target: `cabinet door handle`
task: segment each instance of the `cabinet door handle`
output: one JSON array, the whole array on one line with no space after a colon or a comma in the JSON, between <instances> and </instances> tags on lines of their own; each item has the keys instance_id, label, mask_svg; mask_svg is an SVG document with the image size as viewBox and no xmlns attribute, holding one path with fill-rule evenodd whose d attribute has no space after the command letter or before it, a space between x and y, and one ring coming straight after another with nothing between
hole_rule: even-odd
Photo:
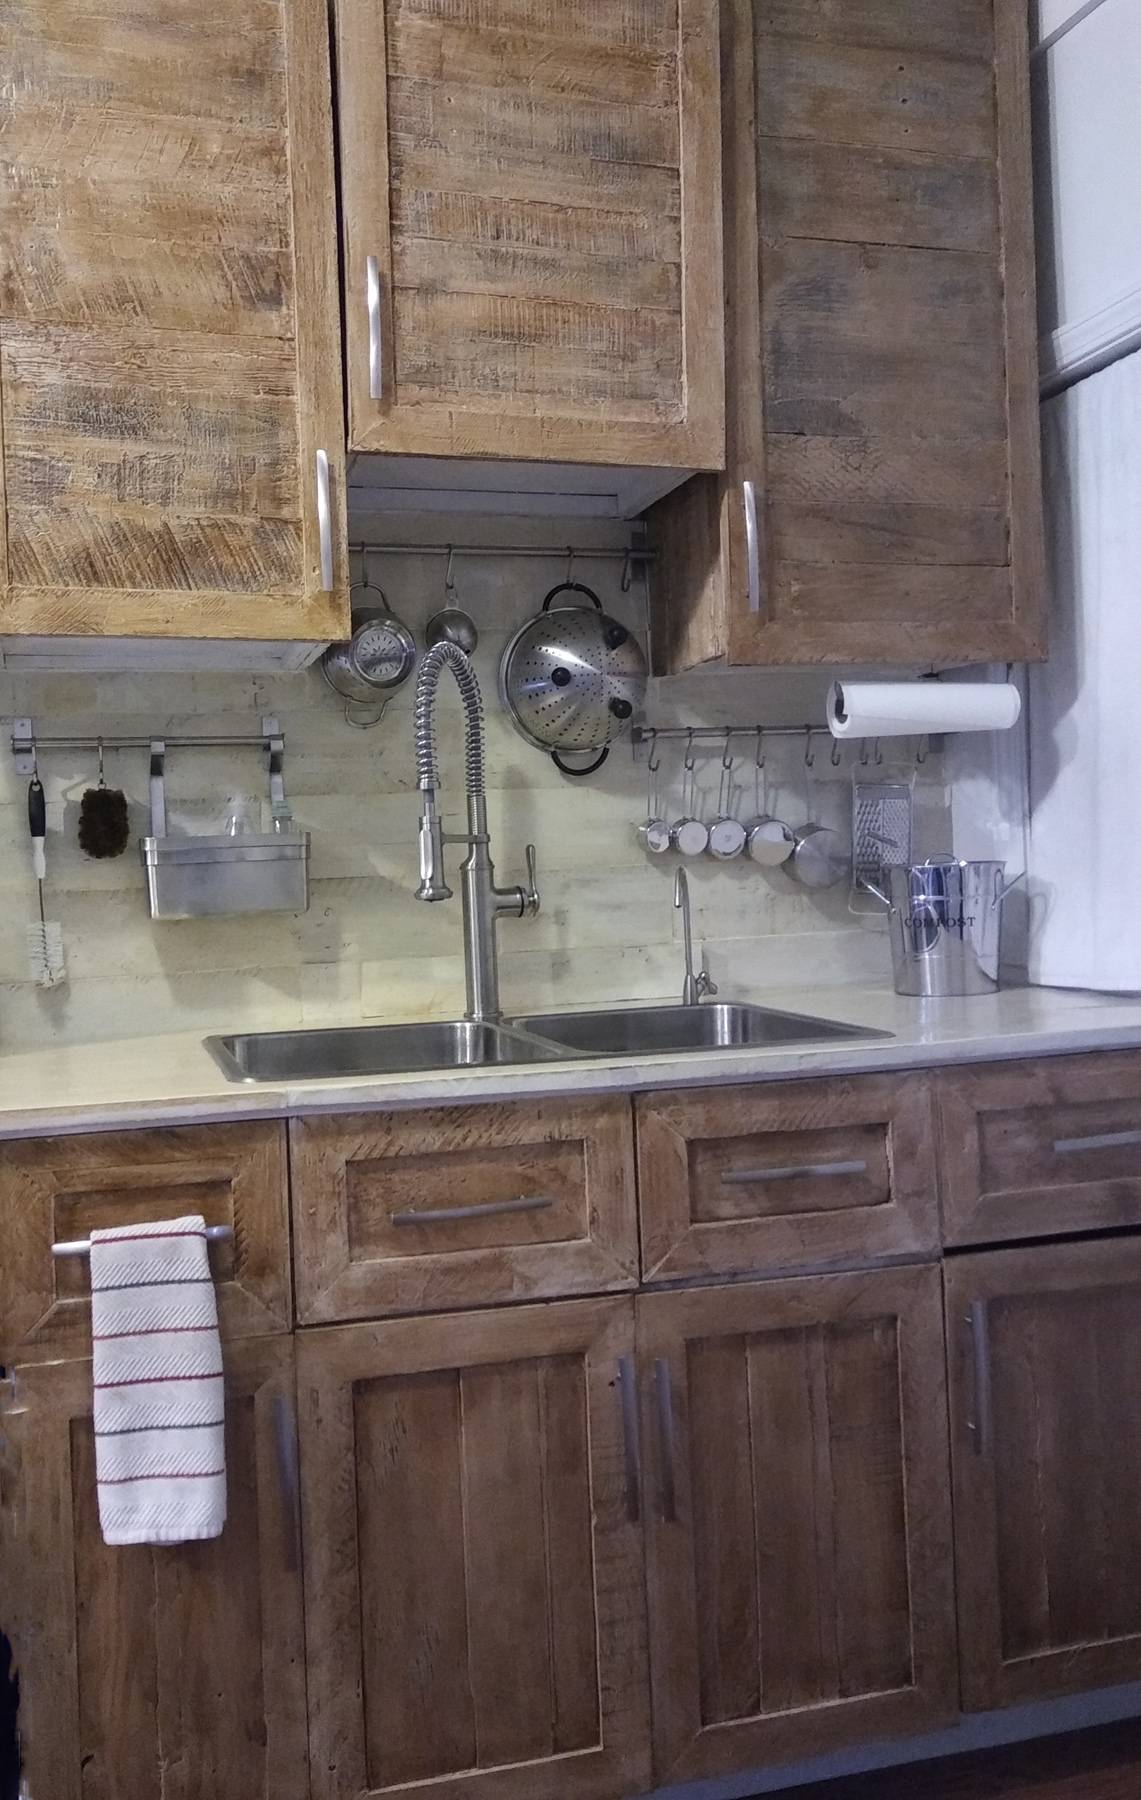
<instances>
[{"instance_id":1,"label":"cabinet door handle","mask_svg":"<svg viewBox=\"0 0 1141 1800\"><path fill-rule=\"evenodd\" d=\"M319 542L320 576L321 590L331 592L334 585L334 570L329 459L325 449L317 449L316 454L316 496Z\"/></svg>"},{"instance_id":2,"label":"cabinet door handle","mask_svg":"<svg viewBox=\"0 0 1141 1800\"><path fill-rule=\"evenodd\" d=\"M805 1177L839 1177L866 1173L867 1163L863 1159L825 1163L817 1163L724 1171L720 1177L722 1185L740 1185L769 1180Z\"/></svg>"},{"instance_id":3,"label":"cabinet door handle","mask_svg":"<svg viewBox=\"0 0 1141 1800\"><path fill-rule=\"evenodd\" d=\"M366 258L366 286L369 348L369 391L371 400L380 400L383 396L381 289L379 261L376 256L371 255Z\"/></svg>"},{"instance_id":4,"label":"cabinet door handle","mask_svg":"<svg viewBox=\"0 0 1141 1800\"><path fill-rule=\"evenodd\" d=\"M761 606L761 579L758 516L755 483L747 479L742 482L743 503L746 539L747 605L749 613L759 613Z\"/></svg>"},{"instance_id":5,"label":"cabinet door handle","mask_svg":"<svg viewBox=\"0 0 1141 1800\"><path fill-rule=\"evenodd\" d=\"M636 1369L633 1357L624 1356L619 1359L618 1376L624 1447L624 1481L626 1516L632 1522L639 1522L641 1514L641 1458Z\"/></svg>"},{"instance_id":6,"label":"cabinet door handle","mask_svg":"<svg viewBox=\"0 0 1141 1800\"><path fill-rule=\"evenodd\" d=\"M1052 1148L1055 1154L1060 1155L1077 1152L1141 1145L1141 1129L1128 1129L1120 1131L1054 1140Z\"/></svg>"},{"instance_id":7,"label":"cabinet door handle","mask_svg":"<svg viewBox=\"0 0 1141 1800\"><path fill-rule=\"evenodd\" d=\"M968 1429L972 1435L975 1453L980 1456L990 1456L993 1444L992 1386L988 1313L986 1300L977 1299L971 1302L965 1321L971 1333L972 1357L972 1412L968 1422Z\"/></svg>"},{"instance_id":8,"label":"cabinet door handle","mask_svg":"<svg viewBox=\"0 0 1141 1800\"><path fill-rule=\"evenodd\" d=\"M672 1523L677 1521L676 1474L675 1465L675 1433L671 1369L667 1359L658 1358L654 1366L654 1380L657 1411L660 1455L660 1509L663 1522Z\"/></svg>"},{"instance_id":9,"label":"cabinet door handle","mask_svg":"<svg viewBox=\"0 0 1141 1800\"><path fill-rule=\"evenodd\" d=\"M436 1223L449 1223L497 1215L539 1210L551 1207L554 1203L553 1196L521 1196L513 1199L443 1208L395 1212L390 1214L390 1223L396 1227Z\"/></svg>"},{"instance_id":10,"label":"cabinet door handle","mask_svg":"<svg viewBox=\"0 0 1141 1800\"><path fill-rule=\"evenodd\" d=\"M297 1427L295 1410L291 1397L279 1393L273 1400L273 1421L281 1507L286 1526L286 1569L295 1574L300 1564L300 1499Z\"/></svg>"}]
</instances>

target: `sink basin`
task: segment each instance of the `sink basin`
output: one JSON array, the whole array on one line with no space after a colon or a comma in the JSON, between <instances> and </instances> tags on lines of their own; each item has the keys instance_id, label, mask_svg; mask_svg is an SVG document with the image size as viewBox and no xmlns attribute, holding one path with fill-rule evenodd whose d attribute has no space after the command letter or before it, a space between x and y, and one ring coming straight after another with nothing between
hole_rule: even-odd
<instances>
[{"instance_id":1,"label":"sink basin","mask_svg":"<svg viewBox=\"0 0 1141 1800\"><path fill-rule=\"evenodd\" d=\"M204 1040L207 1049L231 1081L274 1082L394 1073L398 1074L475 1067L557 1061L575 1053L569 1048L534 1042L505 1028L469 1021L429 1022L366 1027L319 1029L211 1037Z\"/></svg>"},{"instance_id":2,"label":"sink basin","mask_svg":"<svg viewBox=\"0 0 1141 1800\"><path fill-rule=\"evenodd\" d=\"M497 1026L466 1021L417 1023L209 1037L205 1046L231 1082L276 1082L566 1061L589 1056L632 1055L884 1038L892 1034L746 1004L704 1002L698 1006L669 1005L527 1016Z\"/></svg>"},{"instance_id":3,"label":"sink basin","mask_svg":"<svg viewBox=\"0 0 1141 1800\"><path fill-rule=\"evenodd\" d=\"M531 1015L511 1021L516 1028L565 1046L577 1055L640 1054L816 1043L891 1037L888 1033L746 1004L705 1001L696 1006L677 1005L627 1008L590 1012Z\"/></svg>"}]
</instances>

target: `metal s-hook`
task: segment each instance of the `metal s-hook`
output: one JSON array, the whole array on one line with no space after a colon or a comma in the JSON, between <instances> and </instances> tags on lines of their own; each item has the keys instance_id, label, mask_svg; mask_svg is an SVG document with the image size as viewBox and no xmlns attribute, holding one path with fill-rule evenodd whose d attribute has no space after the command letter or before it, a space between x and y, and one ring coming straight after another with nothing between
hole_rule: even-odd
<instances>
[{"instance_id":1,"label":"metal s-hook","mask_svg":"<svg viewBox=\"0 0 1141 1800\"><path fill-rule=\"evenodd\" d=\"M694 744L695 728L689 728L686 749L683 761L683 767L687 772L691 772L695 769Z\"/></svg>"},{"instance_id":2,"label":"metal s-hook","mask_svg":"<svg viewBox=\"0 0 1141 1800\"><path fill-rule=\"evenodd\" d=\"M98 753L98 784L100 789L104 789L106 785L104 771L104 744L103 737L99 736L97 741Z\"/></svg>"},{"instance_id":3,"label":"metal s-hook","mask_svg":"<svg viewBox=\"0 0 1141 1800\"><path fill-rule=\"evenodd\" d=\"M842 758L842 748L839 739L833 739L830 754L830 760L832 767L836 768L840 767Z\"/></svg>"},{"instance_id":4,"label":"metal s-hook","mask_svg":"<svg viewBox=\"0 0 1141 1800\"><path fill-rule=\"evenodd\" d=\"M884 760L880 745L880 741L877 737L873 742L873 747L874 763L876 767L881 766Z\"/></svg>"},{"instance_id":5,"label":"metal s-hook","mask_svg":"<svg viewBox=\"0 0 1141 1800\"><path fill-rule=\"evenodd\" d=\"M727 728L725 732L725 741L721 765L723 770L729 772L733 769L734 759L731 753L731 744L732 730Z\"/></svg>"},{"instance_id":6,"label":"metal s-hook","mask_svg":"<svg viewBox=\"0 0 1141 1800\"><path fill-rule=\"evenodd\" d=\"M625 554L621 578L621 591L625 593L629 592L632 583L633 567L633 554L632 549L628 547Z\"/></svg>"},{"instance_id":7,"label":"metal s-hook","mask_svg":"<svg viewBox=\"0 0 1141 1800\"><path fill-rule=\"evenodd\" d=\"M454 563L455 550L450 543L447 547L447 558L444 581L446 601L450 601L455 594Z\"/></svg>"},{"instance_id":8,"label":"metal s-hook","mask_svg":"<svg viewBox=\"0 0 1141 1800\"><path fill-rule=\"evenodd\" d=\"M763 727L757 726L756 731L755 767L759 772L765 768L765 757L763 747Z\"/></svg>"},{"instance_id":9,"label":"metal s-hook","mask_svg":"<svg viewBox=\"0 0 1141 1800\"><path fill-rule=\"evenodd\" d=\"M917 742L915 761L917 769L923 767L927 760L930 747L930 740L928 735L924 735Z\"/></svg>"},{"instance_id":10,"label":"metal s-hook","mask_svg":"<svg viewBox=\"0 0 1141 1800\"><path fill-rule=\"evenodd\" d=\"M806 727L805 738L804 765L806 769L811 769L816 761L812 746L813 727Z\"/></svg>"},{"instance_id":11,"label":"metal s-hook","mask_svg":"<svg viewBox=\"0 0 1141 1800\"><path fill-rule=\"evenodd\" d=\"M574 560L574 551L572 546L567 545L567 562L565 578L565 582L568 586L572 583Z\"/></svg>"},{"instance_id":12,"label":"metal s-hook","mask_svg":"<svg viewBox=\"0 0 1141 1800\"><path fill-rule=\"evenodd\" d=\"M655 774L660 769L661 761L657 747L657 733L656 729L651 729L650 736L651 740L647 768L649 774Z\"/></svg>"}]
</instances>

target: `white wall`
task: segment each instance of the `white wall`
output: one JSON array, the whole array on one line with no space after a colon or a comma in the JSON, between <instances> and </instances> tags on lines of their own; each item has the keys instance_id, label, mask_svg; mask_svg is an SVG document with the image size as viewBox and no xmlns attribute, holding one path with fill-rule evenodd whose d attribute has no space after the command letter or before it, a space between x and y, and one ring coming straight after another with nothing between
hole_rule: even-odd
<instances>
[{"instance_id":1,"label":"white wall","mask_svg":"<svg viewBox=\"0 0 1141 1800\"><path fill-rule=\"evenodd\" d=\"M1141 5L1138 0L1036 0L1031 16L1036 35L1033 78L1041 359L1044 384L1049 390L1141 343Z\"/></svg>"}]
</instances>

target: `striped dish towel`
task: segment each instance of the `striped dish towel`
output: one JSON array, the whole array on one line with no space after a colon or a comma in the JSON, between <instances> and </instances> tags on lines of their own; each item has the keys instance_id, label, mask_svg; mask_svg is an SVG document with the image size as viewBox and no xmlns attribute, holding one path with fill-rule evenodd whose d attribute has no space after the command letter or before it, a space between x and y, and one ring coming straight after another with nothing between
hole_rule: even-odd
<instances>
[{"instance_id":1,"label":"striped dish towel","mask_svg":"<svg viewBox=\"0 0 1141 1800\"><path fill-rule=\"evenodd\" d=\"M100 1522L106 1544L168 1544L219 1537L225 1524L224 1389L215 1291L209 1269L204 1218L192 1216L91 1232L94 1417Z\"/></svg>"}]
</instances>

